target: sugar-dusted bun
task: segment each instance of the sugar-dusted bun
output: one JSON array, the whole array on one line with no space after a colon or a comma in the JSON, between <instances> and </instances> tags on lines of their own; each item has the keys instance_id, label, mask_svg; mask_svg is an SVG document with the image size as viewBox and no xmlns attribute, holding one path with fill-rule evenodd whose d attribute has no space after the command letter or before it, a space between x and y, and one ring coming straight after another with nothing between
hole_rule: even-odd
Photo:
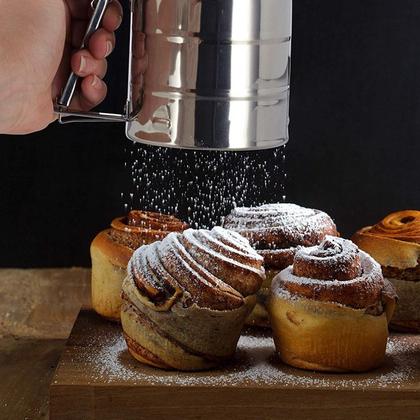
<instances>
[{"instance_id":1,"label":"sugar-dusted bun","mask_svg":"<svg viewBox=\"0 0 420 420\"><path fill-rule=\"evenodd\" d=\"M125 217L116 218L112 221L111 228L101 232L96 236L91 245L92 273L92 305L97 313L112 320L120 320L121 294L121 286L126 273L127 264L136 248L163 238L172 231L181 231L189 227L173 216L157 213L134 210Z\"/></svg>"},{"instance_id":2,"label":"sugar-dusted bun","mask_svg":"<svg viewBox=\"0 0 420 420\"><path fill-rule=\"evenodd\" d=\"M236 208L224 219L224 227L236 231L249 240L251 244L264 259L264 263L266 270L267 278L259 292L257 305L247 320L247 324L268 327L270 323L266 307L266 303L272 280L277 273L292 264L295 253L298 246L309 246L318 244L328 235L338 236L338 232L332 219L324 212L315 209L305 208L294 204L278 203L249 208L241 207Z\"/></svg>"},{"instance_id":3,"label":"sugar-dusted bun","mask_svg":"<svg viewBox=\"0 0 420 420\"><path fill-rule=\"evenodd\" d=\"M217 366L234 354L243 324L256 302L256 294L264 278L263 259L253 249L247 240L236 233L220 228L215 228L211 231L190 229L182 233L172 233L160 242L144 246L137 250L129 262L127 276L123 283L123 304L121 310L121 320L129 351L138 361L165 369L196 370L206 369Z\"/></svg>"},{"instance_id":4,"label":"sugar-dusted bun","mask_svg":"<svg viewBox=\"0 0 420 420\"><path fill-rule=\"evenodd\" d=\"M396 289L399 296L399 302L395 313L390 325L393 329L410 332L420 332L420 211L414 210L407 210L391 214L376 225L363 228L351 238L359 247L371 255L375 260L381 264L384 276L392 282Z\"/></svg>"},{"instance_id":5,"label":"sugar-dusted bun","mask_svg":"<svg viewBox=\"0 0 420 420\"><path fill-rule=\"evenodd\" d=\"M305 369L338 372L364 371L372 369L380 365L384 358L388 333L387 326L395 307L395 292L390 283L383 279L380 267L369 255L360 250L350 241L335 237L327 236L319 246L299 249L295 256L293 265L280 272L273 281L269 305L273 334L276 346L282 360L289 365Z\"/></svg>"}]
</instances>

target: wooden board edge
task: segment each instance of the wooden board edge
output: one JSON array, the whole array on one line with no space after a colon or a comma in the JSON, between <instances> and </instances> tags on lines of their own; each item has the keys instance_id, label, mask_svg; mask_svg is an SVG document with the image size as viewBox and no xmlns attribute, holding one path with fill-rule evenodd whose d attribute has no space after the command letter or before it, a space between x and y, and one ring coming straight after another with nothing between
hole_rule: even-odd
<instances>
[{"instance_id":1,"label":"wooden board edge","mask_svg":"<svg viewBox=\"0 0 420 420\"><path fill-rule=\"evenodd\" d=\"M420 412L420 393L413 391L398 393L375 391L367 392L356 390L282 390L261 388L259 389L199 387L114 386L100 385L70 385L52 384L50 388L50 420L83 418L87 420L94 419L180 419L229 419L241 416L244 419L289 417L295 419L307 418L316 419L342 419L346 418L383 419L393 419L397 418L416 419Z\"/></svg>"}]
</instances>

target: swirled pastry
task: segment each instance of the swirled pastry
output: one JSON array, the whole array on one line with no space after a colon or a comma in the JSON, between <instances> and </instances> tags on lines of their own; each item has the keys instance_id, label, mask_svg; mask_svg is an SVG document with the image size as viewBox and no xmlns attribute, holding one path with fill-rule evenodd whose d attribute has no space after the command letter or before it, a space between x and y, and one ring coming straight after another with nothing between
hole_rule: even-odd
<instances>
[{"instance_id":1,"label":"swirled pastry","mask_svg":"<svg viewBox=\"0 0 420 420\"><path fill-rule=\"evenodd\" d=\"M91 245L92 273L91 287L92 291L92 305L97 313L107 318L114 320L120 320L121 292L121 286L126 273L127 264L136 248L163 238L172 231L182 231L189 226L172 216L158 213L133 210L125 217L120 217L113 220L110 228L101 232L96 236Z\"/></svg>"},{"instance_id":2,"label":"swirled pastry","mask_svg":"<svg viewBox=\"0 0 420 420\"><path fill-rule=\"evenodd\" d=\"M280 271L292 264L295 253L298 246L309 246L318 244L328 235L338 235L334 221L325 213L315 209L306 208L293 204L280 203L248 208L236 208L224 221L224 227L236 231L248 239L252 245L264 259L264 263L266 271L266 279L258 294L257 305L247 321L250 325L270 326L266 305L273 277Z\"/></svg>"},{"instance_id":3,"label":"swirled pastry","mask_svg":"<svg viewBox=\"0 0 420 420\"><path fill-rule=\"evenodd\" d=\"M257 292L264 278L263 258L256 253L245 238L234 232L217 227L210 231L189 229L182 233L172 233L159 242L139 248L133 255L128 265L127 276L123 283L123 304L121 310L121 321L129 351L139 361L159 368L183 370L199 370L215 367L233 355L245 320L255 305Z\"/></svg>"},{"instance_id":4,"label":"swirled pastry","mask_svg":"<svg viewBox=\"0 0 420 420\"><path fill-rule=\"evenodd\" d=\"M273 334L277 350L285 363L299 368L332 372L367 371L380 365L384 358L388 334L388 323L394 311L396 295L392 285L383 278L380 267L369 255L359 249L350 241L335 237L327 236L319 246L300 248L296 253L293 264L282 271L274 278L269 304Z\"/></svg>"},{"instance_id":5,"label":"swirled pastry","mask_svg":"<svg viewBox=\"0 0 420 420\"><path fill-rule=\"evenodd\" d=\"M407 210L390 214L376 225L363 228L356 233L352 239L359 247L367 252L381 265L383 274L396 288L399 298L398 306L389 326L395 330L420 333L420 211L414 210Z\"/></svg>"}]
</instances>

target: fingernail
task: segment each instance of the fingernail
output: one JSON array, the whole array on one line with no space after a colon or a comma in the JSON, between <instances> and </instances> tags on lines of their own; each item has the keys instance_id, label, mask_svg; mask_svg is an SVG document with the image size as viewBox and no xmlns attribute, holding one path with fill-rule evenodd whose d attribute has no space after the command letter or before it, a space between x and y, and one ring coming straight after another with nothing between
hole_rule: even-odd
<instances>
[{"instance_id":1,"label":"fingernail","mask_svg":"<svg viewBox=\"0 0 420 420\"><path fill-rule=\"evenodd\" d=\"M117 30L121 25L123 20L123 16L121 15L119 15L118 17Z\"/></svg>"},{"instance_id":2,"label":"fingernail","mask_svg":"<svg viewBox=\"0 0 420 420\"><path fill-rule=\"evenodd\" d=\"M86 68L87 62L86 58L83 56L81 56L79 68L79 73L83 73Z\"/></svg>"},{"instance_id":3,"label":"fingernail","mask_svg":"<svg viewBox=\"0 0 420 420\"><path fill-rule=\"evenodd\" d=\"M106 54L105 56L107 57L112 53L113 49L113 44L109 41L107 41L106 44Z\"/></svg>"},{"instance_id":4,"label":"fingernail","mask_svg":"<svg viewBox=\"0 0 420 420\"><path fill-rule=\"evenodd\" d=\"M98 87L98 86L100 82L100 80L98 76L94 75L93 76L91 84L92 87Z\"/></svg>"}]
</instances>

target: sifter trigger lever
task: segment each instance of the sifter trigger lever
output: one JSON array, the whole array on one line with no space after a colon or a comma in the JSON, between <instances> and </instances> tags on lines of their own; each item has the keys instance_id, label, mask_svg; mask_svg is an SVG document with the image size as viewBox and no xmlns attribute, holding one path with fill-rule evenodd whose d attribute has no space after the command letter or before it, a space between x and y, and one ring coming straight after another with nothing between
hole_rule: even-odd
<instances>
[{"instance_id":1,"label":"sifter trigger lever","mask_svg":"<svg viewBox=\"0 0 420 420\"><path fill-rule=\"evenodd\" d=\"M91 18L89 23L80 48L81 49L85 48L89 40L93 33L97 31L100 25L105 12L108 5L112 0L95 0L91 2L92 9L94 8L93 14ZM61 97L58 99L57 104L60 111L61 111L69 107L75 91L79 77L73 72L70 75L64 88Z\"/></svg>"}]
</instances>

